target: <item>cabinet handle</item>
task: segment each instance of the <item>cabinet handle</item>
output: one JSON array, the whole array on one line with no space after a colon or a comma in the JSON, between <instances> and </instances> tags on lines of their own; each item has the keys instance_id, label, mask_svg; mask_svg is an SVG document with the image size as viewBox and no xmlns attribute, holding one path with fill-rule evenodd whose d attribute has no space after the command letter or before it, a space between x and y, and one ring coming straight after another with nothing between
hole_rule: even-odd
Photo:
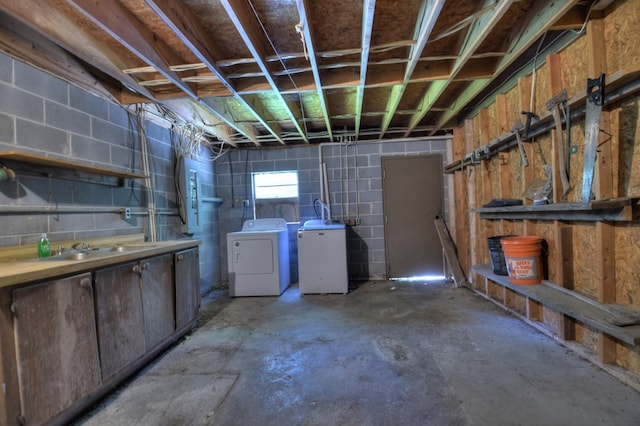
<instances>
[{"instance_id":1,"label":"cabinet handle","mask_svg":"<svg viewBox=\"0 0 640 426\"><path fill-rule=\"evenodd\" d=\"M141 273L141 270L139 265L134 265L132 269L133 274L134 273L139 273L137 274Z\"/></svg>"},{"instance_id":2,"label":"cabinet handle","mask_svg":"<svg viewBox=\"0 0 640 426\"><path fill-rule=\"evenodd\" d=\"M182 261L184 257L183 255L179 255L177 260L180 261Z\"/></svg>"},{"instance_id":3,"label":"cabinet handle","mask_svg":"<svg viewBox=\"0 0 640 426\"><path fill-rule=\"evenodd\" d=\"M150 264L147 262L146 262L142 264L142 269L145 270L149 269Z\"/></svg>"},{"instance_id":4,"label":"cabinet handle","mask_svg":"<svg viewBox=\"0 0 640 426\"><path fill-rule=\"evenodd\" d=\"M80 286L84 288L90 288L91 286L91 280L88 278L83 278L80 282Z\"/></svg>"}]
</instances>

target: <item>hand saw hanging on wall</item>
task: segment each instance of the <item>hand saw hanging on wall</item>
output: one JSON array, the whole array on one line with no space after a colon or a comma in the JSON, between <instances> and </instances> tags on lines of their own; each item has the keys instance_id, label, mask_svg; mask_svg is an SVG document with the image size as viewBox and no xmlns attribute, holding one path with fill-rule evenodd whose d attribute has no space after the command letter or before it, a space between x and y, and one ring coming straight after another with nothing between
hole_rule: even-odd
<instances>
[{"instance_id":1,"label":"hand saw hanging on wall","mask_svg":"<svg viewBox=\"0 0 640 426\"><path fill-rule=\"evenodd\" d=\"M605 92L605 74L601 74L597 79L587 79L587 93L585 123L585 138L584 161L582 195L582 204L587 205L590 203L593 183L600 125L600 121Z\"/></svg>"}]
</instances>

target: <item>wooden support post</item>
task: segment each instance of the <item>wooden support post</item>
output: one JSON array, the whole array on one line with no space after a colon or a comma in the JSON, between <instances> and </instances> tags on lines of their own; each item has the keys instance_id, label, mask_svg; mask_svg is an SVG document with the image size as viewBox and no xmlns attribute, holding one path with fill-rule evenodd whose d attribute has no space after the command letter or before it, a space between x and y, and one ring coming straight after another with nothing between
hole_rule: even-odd
<instances>
[{"instance_id":1,"label":"wooden support post","mask_svg":"<svg viewBox=\"0 0 640 426\"><path fill-rule=\"evenodd\" d=\"M573 288L573 263L567 259L572 259L573 253L572 229L560 221L554 220L553 224L555 235L557 254L554 267L555 275L548 278L566 288ZM558 138L558 133L552 130L551 135L552 146L551 157L553 184L553 203L562 203L561 196L563 192L560 174L560 163L566 159L560 158L558 152L564 152L558 146L566 143L563 138ZM547 59L549 78L549 88L548 99L558 95L563 90L561 77L562 73L559 54L550 54ZM573 319L562 314L557 313L557 332L559 337L564 340L575 340L576 332L576 324Z\"/></svg>"},{"instance_id":2,"label":"wooden support post","mask_svg":"<svg viewBox=\"0 0 640 426\"><path fill-rule=\"evenodd\" d=\"M477 216L475 213L468 211L469 223L469 254L471 264L478 264L477 245ZM476 176L475 167L467 167L462 173L466 173L467 185L466 191L467 195L467 204L469 209L477 207L476 200L476 187L477 183L475 177ZM473 136L473 122L470 120L465 120L464 128L465 152L470 152L474 149Z\"/></svg>"},{"instance_id":3,"label":"wooden support post","mask_svg":"<svg viewBox=\"0 0 640 426\"><path fill-rule=\"evenodd\" d=\"M513 198L511 191L511 177L509 159L509 153L503 152L498 155L496 162L499 184L499 196L502 198ZM498 134L506 134L511 128L508 122L507 99L506 95L502 94L496 96L496 110L498 129ZM513 222L506 220L500 220L500 231L494 229L494 232L499 232L500 235L509 235L514 234Z\"/></svg>"},{"instance_id":4,"label":"wooden support post","mask_svg":"<svg viewBox=\"0 0 640 426\"><path fill-rule=\"evenodd\" d=\"M558 254L556 257L556 263L557 277L552 280L566 288L573 289L574 285L573 270L573 252L572 229L570 226L565 226L561 221L554 221L556 229L556 240L558 243ZM559 314L558 332L558 336L564 340L575 340L576 336L576 325L575 320L565 315Z\"/></svg>"},{"instance_id":5,"label":"wooden support post","mask_svg":"<svg viewBox=\"0 0 640 426\"><path fill-rule=\"evenodd\" d=\"M529 111L531 107L531 101L532 97L531 88L531 76L527 76L520 79L518 83L518 90L520 97L520 111ZM530 201L524 198L524 193L527 187L533 179L535 163L531 161L528 167L521 168L520 189L521 193L518 195L523 198L523 203L529 205ZM523 233L529 235L535 235L536 229L536 223L529 220L524 220L523 225ZM531 143L527 143L528 158L532 160L533 159Z\"/></svg>"},{"instance_id":6,"label":"wooden support post","mask_svg":"<svg viewBox=\"0 0 640 426\"><path fill-rule=\"evenodd\" d=\"M543 317L542 310L542 305L538 302L534 300L527 298L526 301L526 317L531 321L542 321Z\"/></svg>"},{"instance_id":7,"label":"wooden support post","mask_svg":"<svg viewBox=\"0 0 640 426\"><path fill-rule=\"evenodd\" d=\"M481 194L479 206L489 202L493 197L492 185L493 173L492 165L496 158L484 160L477 168L479 169L479 177L481 185ZM487 237L494 236L494 220L481 220L481 225L478 229L479 250L479 254L483 263L490 259L487 242ZM482 145L488 144L491 138L490 121L488 107L480 110L479 114L480 136L479 143Z\"/></svg>"},{"instance_id":8,"label":"wooden support post","mask_svg":"<svg viewBox=\"0 0 640 426\"><path fill-rule=\"evenodd\" d=\"M468 277L471 277L470 272L471 268L470 245L470 241L467 236L470 231L470 215L475 215L469 212L469 210L467 170L463 170L454 174L455 209L456 223L455 241L458 248L458 256L463 269ZM455 160L462 159L466 151L464 127L454 128L453 139L453 152Z\"/></svg>"}]
</instances>

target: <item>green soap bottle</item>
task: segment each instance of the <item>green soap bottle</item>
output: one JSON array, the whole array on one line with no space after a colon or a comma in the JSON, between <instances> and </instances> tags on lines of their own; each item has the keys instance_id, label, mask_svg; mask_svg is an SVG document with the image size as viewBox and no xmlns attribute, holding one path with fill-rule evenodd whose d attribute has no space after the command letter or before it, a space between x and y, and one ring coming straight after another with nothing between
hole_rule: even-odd
<instances>
[{"instance_id":1,"label":"green soap bottle","mask_svg":"<svg viewBox=\"0 0 640 426\"><path fill-rule=\"evenodd\" d=\"M37 251L39 259L40 258L49 257L51 254L51 247L46 233L43 233L39 242L37 246Z\"/></svg>"}]
</instances>

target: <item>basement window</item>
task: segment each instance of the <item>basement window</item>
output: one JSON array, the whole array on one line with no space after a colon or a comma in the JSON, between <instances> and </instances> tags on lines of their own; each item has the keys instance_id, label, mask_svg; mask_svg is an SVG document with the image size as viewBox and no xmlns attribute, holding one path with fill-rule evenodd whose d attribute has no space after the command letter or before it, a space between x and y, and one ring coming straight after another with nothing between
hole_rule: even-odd
<instances>
[{"instance_id":1,"label":"basement window","mask_svg":"<svg viewBox=\"0 0 640 426\"><path fill-rule=\"evenodd\" d=\"M258 172L252 174L253 194L254 218L282 218L289 223L294 223L299 222L300 218L299 212L298 171L281 171L279 172Z\"/></svg>"}]
</instances>

